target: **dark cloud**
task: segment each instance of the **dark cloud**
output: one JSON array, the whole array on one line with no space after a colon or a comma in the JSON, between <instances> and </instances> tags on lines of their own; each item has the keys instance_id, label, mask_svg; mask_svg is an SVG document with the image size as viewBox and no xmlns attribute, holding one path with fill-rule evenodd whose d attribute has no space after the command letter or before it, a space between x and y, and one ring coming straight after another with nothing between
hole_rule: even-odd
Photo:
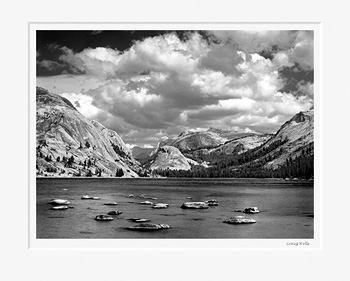
<instances>
[{"instance_id":1,"label":"dark cloud","mask_svg":"<svg viewBox=\"0 0 350 281\"><path fill-rule=\"evenodd\" d=\"M237 65L243 61L242 56L238 55L236 47L230 44L224 45L213 45L212 49L208 53L201 61L200 64L201 67L210 69L212 70L221 72L226 75L230 75L239 76L242 72L237 69Z\"/></svg>"},{"instance_id":2,"label":"dark cloud","mask_svg":"<svg viewBox=\"0 0 350 281\"><path fill-rule=\"evenodd\" d=\"M294 66L290 67L283 67L279 72L280 76L284 81L284 87L279 90L283 92L292 93L297 95L301 95L303 93L298 93L300 87L298 86L301 84L305 85L309 83L313 84L314 80L314 71L312 70L304 70L298 65L300 64L295 64Z\"/></svg>"}]
</instances>

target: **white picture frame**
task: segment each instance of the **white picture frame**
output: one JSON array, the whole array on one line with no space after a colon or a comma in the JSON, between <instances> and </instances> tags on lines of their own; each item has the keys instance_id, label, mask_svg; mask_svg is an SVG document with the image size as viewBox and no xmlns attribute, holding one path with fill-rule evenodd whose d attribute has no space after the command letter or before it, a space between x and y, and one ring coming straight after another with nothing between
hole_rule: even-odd
<instances>
[{"instance_id":1,"label":"white picture frame","mask_svg":"<svg viewBox=\"0 0 350 281\"><path fill-rule=\"evenodd\" d=\"M347 277L347 265L349 258L349 228L345 218L350 194L346 179L349 154L346 144L348 139L347 118L349 99L346 86L349 58L346 53L349 45L348 31L349 23L347 2L336 1L330 2L307 1L302 2L254 1L236 3L231 1L222 1L211 3L180 1L174 3L135 1L131 3L98 3L91 1L62 1L55 5L42 1L13 1L2 8L6 15L1 19L4 28L2 50L4 62L2 73L4 78L2 121L4 135L1 141L6 161L2 161L4 200L2 204L3 216L1 239L3 274L8 280L60 278L92 280L119 277L131 280L165 277L170 280L193 278L222 280L233 279L286 280L305 279L324 280L322 279L343 280ZM30 246L29 235L29 210L31 199L28 187L32 184L28 175L31 157L28 153L30 149L27 142L30 136L29 131L28 114L30 110L30 98L28 94L29 67L27 69L30 22L44 23L49 21L58 23L71 22L80 23L87 22L162 23L166 22L228 23L301 24L319 24L320 30L320 120L319 143L320 157L320 247L311 250L294 247L281 249L264 248L254 249L197 248L179 249L166 247L137 249L111 249L107 247L102 249L70 248L63 244L54 249L46 247L40 250Z\"/></svg>"},{"instance_id":2,"label":"white picture frame","mask_svg":"<svg viewBox=\"0 0 350 281\"><path fill-rule=\"evenodd\" d=\"M297 247L308 249L320 249L321 245L320 218L321 172L320 161L321 153L319 144L320 124L321 91L320 86L320 23L314 23L258 23L176 23L119 23L87 23L29 23L30 61L30 80L29 84L30 98L30 151L32 152L30 160L30 171L35 171L35 156L36 120L35 116L36 108L36 75L34 75L36 68L36 32L42 30L312 30L314 34L314 62L315 68L314 72L315 110L315 171L314 194L314 238L310 239L180 239L171 239L170 243L164 239L147 239L147 243L142 239L36 239L36 181L34 173L30 173L29 197L30 201L30 221L29 225L30 233L30 248L39 249L55 248L90 249L167 249L262 249L285 249Z\"/></svg>"}]
</instances>

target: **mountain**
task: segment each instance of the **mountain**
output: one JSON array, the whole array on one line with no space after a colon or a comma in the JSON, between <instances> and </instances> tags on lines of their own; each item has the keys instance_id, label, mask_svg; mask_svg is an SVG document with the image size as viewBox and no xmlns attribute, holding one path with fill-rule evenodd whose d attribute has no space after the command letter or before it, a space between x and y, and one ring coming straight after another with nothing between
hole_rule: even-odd
<instances>
[{"instance_id":1,"label":"mountain","mask_svg":"<svg viewBox=\"0 0 350 281\"><path fill-rule=\"evenodd\" d=\"M240 154L245 152L251 149L258 147L263 144L267 141L273 136L268 134L263 134L261 135L256 135L248 136L237 139L235 139L224 144L216 148L208 150L207 154L226 155L236 154L234 153Z\"/></svg>"},{"instance_id":2,"label":"mountain","mask_svg":"<svg viewBox=\"0 0 350 281\"><path fill-rule=\"evenodd\" d=\"M178 136L174 138L169 138L160 140L159 148L160 147L165 145L177 147L181 152L191 152L200 149L208 149L212 148L217 147L224 144L228 141L238 139L247 136L251 136L256 134L252 133L239 133L231 131L227 131L218 129L209 128L208 130L204 131L187 131L182 133Z\"/></svg>"},{"instance_id":3,"label":"mountain","mask_svg":"<svg viewBox=\"0 0 350 281\"><path fill-rule=\"evenodd\" d=\"M212 155L220 157L227 154L238 153L242 153L248 150L259 146L272 136L253 133L241 133L234 131L223 130L214 128L210 128L204 131L190 131L182 132L179 136L172 138L162 137L158 143L157 148L153 151L148 159L143 159L143 163L152 163L149 168L155 169L188 170L190 169L191 165L200 165L204 167L208 167L208 162Z\"/></svg>"},{"instance_id":4,"label":"mountain","mask_svg":"<svg viewBox=\"0 0 350 281\"><path fill-rule=\"evenodd\" d=\"M152 153L154 149L153 147L149 148L150 147L145 148L145 147L134 146L131 150L132 154L133 157L142 164L143 163L147 161Z\"/></svg>"},{"instance_id":5,"label":"mountain","mask_svg":"<svg viewBox=\"0 0 350 281\"><path fill-rule=\"evenodd\" d=\"M120 137L116 132L105 127L97 121L90 120L82 115L73 105L70 101L58 95L50 93L43 88L37 87L36 92L36 152L37 158L36 162L37 176L94 176L92 175L107 177L112 176L137 177L141 170L139 162L134 159L130 151Z\"/></svg>"},{"instance_id":6,"label":"mountain","mask_svg":"<svg viewBox=\"0 0 350 281\"><path fill-rule=\"evenodd\" d=\"M153 170L158 169L163 170L161 169L180 170L188 170L192 169L190 164L195 164L199 165L190 159L186 158L180 151L180 150L175 147L171 146L162 146L157 153L155 158L151 162L150 169Z\"/></svg>"},{"instance_id":7,"label":"mountain","mask_svg":"<svg viewBox=\"0 0 350 281\"><path fill-rule=\"evenodd\" d=\"M198 133L188 132L179 135L179 137L171 139L162 139L159 143L157 148L154 152L154 157L157 157L158 153L165 144L169 143L180 147L179 150L185 158L189 159L203 165L193 165L190 170L178 171L174 169L167 171L166 176L175 177L290 177L313 178L314 156L314 109L311 110L299 113L283 124L277 132L273 135L266 135L252 134L238 138L231 134L232 139L222 143L223 136L221 131L210 130ZM199 142L203 140L214 139L218 142ZM164 172L156 170L160 176L165 176ZM197 147L197 150L192 150L188 148ZM166 167L166 161L163 161L163 167ZM172 160L169 157L164 159ZM214 138L212 134L217 134ZM191 140L201 140L196 142Z\"/></svg>"},{"instance_id":8,"label":"mountain","mask_svg":"<svg viewBox=\"0 0 350 281\"><path fill-rule=\"evenodd\" d=\"M292 158L298 157L302 154L307 150L309 155L313 155L314 151L314 110L312 109L304 112L300 112L292 118L283 124L276 134L263 145L258 150L269 150L270 147L278 143L278 149L275 149L266 155L274 159L264 165L264 168L270 168L275 169L282 165L286 163L287 159Z\"/></svg>"}]
</instances>

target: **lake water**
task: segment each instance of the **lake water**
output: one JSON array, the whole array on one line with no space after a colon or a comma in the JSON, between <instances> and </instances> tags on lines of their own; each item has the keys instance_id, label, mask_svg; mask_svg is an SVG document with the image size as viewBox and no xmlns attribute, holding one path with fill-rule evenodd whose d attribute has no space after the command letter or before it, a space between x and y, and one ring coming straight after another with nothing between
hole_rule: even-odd
<instances>
[{"instance_id":1,"label":"lake water","mask_svg":"<svg viewBox=\"0 0 350 281\"><path fill-rule=\"evenodd\" d=\"M37 182L37 238L67 238L71 239L106 238L126 238L130 239L139 238L164 238L169 239L180 238L253 238L257 239L266 238L278 239L295 238L313 238L314 232L314 196L313 183L308 181L285 181L281 179L165 179L120 179L116 178L106 179L80 179L76 178L66 179L57 179L39 178ZM136 224L127 219L136 217L150 219L152 223L162 223L170 225L170 229L151 232L141 232L126 230L125 228ZM219 205L208 209L196 210L180 208L182 203L192 201L205 201L210 199L215 199L219 201ZM240 215L252 217L256 220L256 224L238 225L231 225L222 222L227 218ZM47 204L50 200L56 198L69 200L74 208L61 211L50 210L51 205ZM94 221L96 215L105 214L113 210L118 210L124 212L118 216L114 216L114 220L109 222ZM169 203L169 209L153 209L149 206L138 203L147 200L156 203ZM246 214L233 211L237 209L242 209L251 206L257 206L261 212L257 214ZM99 196L102 200L81 200L81 195ZM150 197L157 198L157 200L138 198L143 194ZM105 206L105 202L117 202L118 206ZM126 198L130 194L134 194L135 198Z\"/></svg>"}]
</instances>

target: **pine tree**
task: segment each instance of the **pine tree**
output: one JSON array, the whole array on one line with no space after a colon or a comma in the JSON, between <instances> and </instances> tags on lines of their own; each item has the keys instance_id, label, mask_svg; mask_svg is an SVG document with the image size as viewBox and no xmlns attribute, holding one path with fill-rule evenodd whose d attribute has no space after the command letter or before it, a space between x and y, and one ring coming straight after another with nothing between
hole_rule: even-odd
<instances>
[{"instance_id":1,"label":"pine tree","mask_svg":"<svg viewBox=\"0 0 350 281\"><path fill-rule=\"evenodd\" d=\"M116 171L115 177L122 177L124 174L123 170L118 168Z\"/></svg>"}]
</instances>

